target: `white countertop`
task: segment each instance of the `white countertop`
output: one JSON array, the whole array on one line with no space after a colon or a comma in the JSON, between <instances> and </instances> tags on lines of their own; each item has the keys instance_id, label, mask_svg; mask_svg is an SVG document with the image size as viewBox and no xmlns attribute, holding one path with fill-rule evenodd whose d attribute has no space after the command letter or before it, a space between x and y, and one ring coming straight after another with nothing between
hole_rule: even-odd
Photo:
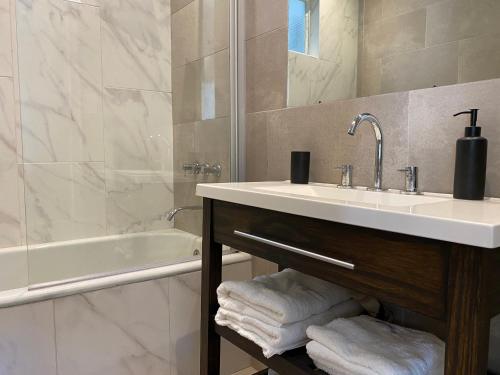
<instances>
[{"instance_id":1,"label":"white countertop","mask_svg":"<svg viewBox=\"0 0 500 375\"><path fill-rule=\"evenodd\" d=\"M403 195L396 192L371 192L364 189L339 189L334 185L322 184L295 185L285 182L228 183L208 184L198 184L197 195L213 199L341 223L469 245L490 248L500 248L500 199L490 198L480 201L455 200L451 195L427 193L416 196Z\"/></svg>"}]
</instances>

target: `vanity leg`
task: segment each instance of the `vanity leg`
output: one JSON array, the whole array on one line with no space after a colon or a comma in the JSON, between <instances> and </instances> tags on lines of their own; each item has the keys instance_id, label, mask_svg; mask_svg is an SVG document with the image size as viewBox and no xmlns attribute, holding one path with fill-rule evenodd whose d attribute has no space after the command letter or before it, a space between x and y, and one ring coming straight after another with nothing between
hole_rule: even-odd
<instances>
[{"instance_id":1,"label":"vanity leg","mask_svg":"<svg viewBox=\"0 0 500 375\"><path fill-rule=\"evenodd\" d=\"M446 353L446 366L445 375L482 375L487 373L490 322L487 289L487 271L489 266L483 249L474 248L466 246L454 245L451 254L448 300L448 333Z\"/></svg>"},{"instance_id":2,"label":"vanity leg","mask_svg":"<svg viewBox=\"0 0 500 375\"><path fill-rule=\"evenodd\" d=\"M215 323L213 318L219 308L216 291L221 282L222 264L222 245L214 242L213 234L212 215L213 201L204 197L203 204L203 234L202 257L201 320L201 342L200 375L218 375L220 372L220 337L214 330Z\"/></svg>"}]
</instances>

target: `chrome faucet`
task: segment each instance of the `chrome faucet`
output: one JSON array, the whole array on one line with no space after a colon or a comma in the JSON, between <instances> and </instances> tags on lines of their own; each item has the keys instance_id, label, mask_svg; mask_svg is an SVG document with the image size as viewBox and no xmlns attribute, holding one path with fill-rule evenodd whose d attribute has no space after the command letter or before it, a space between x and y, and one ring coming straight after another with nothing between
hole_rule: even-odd
<instances>
[{"instance_id":1,"label":"chrome faucet","mask_svg":"<svg viewBox=\"0 0 500 375\"><path fill-rule=\"evenodd\" d=\"M202 210L202 206L187 206L183 207L180 207L171 209L165 216L165 217L168 221L172 221L175 217L178 212L186 210Z\"/></svg>"},{"instance_id":2,"label":"chrome faucet","mask_svg":"<svg viewBox=\"0 0 500 375\"><path fill-rule=\"evenodd\" d=\"M348 130L348 135L354 136L359 125L364 122L369 122L372 126L375 136L376 140L375 171L375 175L374 188L371 190L379 191L383 190L382 185L382 174L383 152L383 135L380 123L378 119L373 115L369 113L363 113L356 116Z\"/></svg>"}]
</instances>

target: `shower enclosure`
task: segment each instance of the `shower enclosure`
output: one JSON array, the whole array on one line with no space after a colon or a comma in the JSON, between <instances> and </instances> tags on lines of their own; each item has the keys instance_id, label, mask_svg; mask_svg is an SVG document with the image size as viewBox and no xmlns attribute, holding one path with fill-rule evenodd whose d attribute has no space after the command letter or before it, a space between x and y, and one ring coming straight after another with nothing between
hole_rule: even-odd
<instances>
[{"instance_id":1,"label":"shower enclosure","mask_svg":"<svg viewBox=\"0 0 500 375\"><path fill-rule=\"evenodd\" d=\"M167 374L198 374L201 272L201 202L194 194L198 182L227 181L237 178L236 86L236 26L237 0L0 0L0 249L0 374L18 375ZM247 279L253 277L249 255L224 249L224 278ZM224 374L229 375L250 365L250 357L224 342Z\"/></svg>"},{"instance_id":2,"label":"shower enclosure","mask_svg":"<svg viewBox=\"0 0 500 375\"><path fill-rule=\"evenodd\" d=\"M234 0L16 0L0 0L1 35L0 40L0 145L4 161L0 166L3 185L0 244L0 291L35 290L134 271L144 270L200 259L201 201L195 194L196 183L233 181L238 177L237 86L234 79L237 74L237 23L236 18L238 1Z\"/></svg>"}]
</instances>

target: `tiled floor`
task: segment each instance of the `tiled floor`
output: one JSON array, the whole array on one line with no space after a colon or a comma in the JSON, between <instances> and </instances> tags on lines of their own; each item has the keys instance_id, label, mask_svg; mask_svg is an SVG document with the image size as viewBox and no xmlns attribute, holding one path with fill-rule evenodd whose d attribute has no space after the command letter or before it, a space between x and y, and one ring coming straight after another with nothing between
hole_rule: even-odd
<instances>
[{"instance_id":1,"label":"tiled floor","mask_svg":"<svg viewBox=\"0 0 500 375\"><path fill-rule=\"evenodd\" d=\"M256 369L252 367L248 367L248 368L241 370L233 374L234 375L252 375L256 373L257 371Z\"/></svg>"}]
</instances>

